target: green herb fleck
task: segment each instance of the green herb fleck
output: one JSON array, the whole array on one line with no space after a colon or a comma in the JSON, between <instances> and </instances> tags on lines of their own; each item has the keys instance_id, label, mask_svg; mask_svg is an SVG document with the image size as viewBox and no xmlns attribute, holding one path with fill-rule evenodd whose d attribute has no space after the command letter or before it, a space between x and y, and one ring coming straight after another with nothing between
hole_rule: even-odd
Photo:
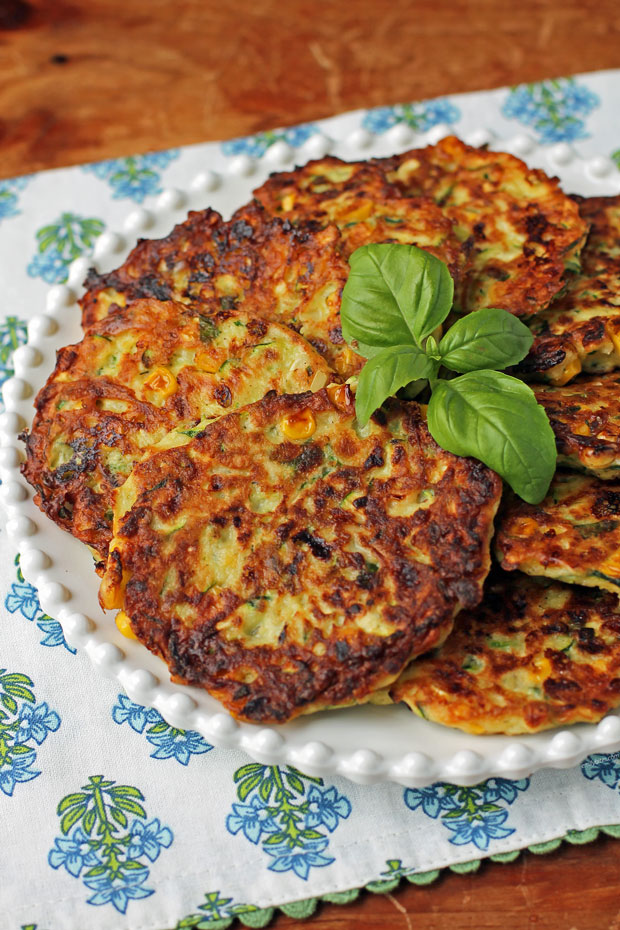
<instances>
[{"instance_id":1,"label":"green herb fleck","mask_svg":"<svg viewBox=\"0 0 620 930\"><path fill-rule=\"evenodd\" d=\"M487 638L487 643L490 648L504 650L512 649L515 645L512 641L493 638Z\"/></svg>"},{"instance_id":2,"label":"green herb fleck","mask_svg":"<svg viewBox=\"0 0 620 930\"><path fill-rule=\"evenodd\" d=\"M201 341L207 344L209 344L218 336L220 331L219 329L212 319L202 314L199 314L199 336Z\"/></svg>"},{"instance_id":3,"label":"green herb fleck","mask_svg":"<svg viewBox=\"0 0 620 930\"><path fill-rule=\"evenodd\" d=\"M611 519L592 523L580 524L575 524L574 527L582 539L588 539L593 537L611 532L620 526L620 521Z\"/></svg>"}]
</instances>

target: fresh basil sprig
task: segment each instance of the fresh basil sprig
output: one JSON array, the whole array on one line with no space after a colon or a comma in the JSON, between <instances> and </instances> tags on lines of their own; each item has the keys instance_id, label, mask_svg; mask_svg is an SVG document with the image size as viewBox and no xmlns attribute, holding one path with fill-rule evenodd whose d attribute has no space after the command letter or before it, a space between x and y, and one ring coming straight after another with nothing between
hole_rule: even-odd
<instances>
[{"instance_id":1,"label":"fresh basil sprig","mask_svg":"<svg viewBox=\"0 0 620 930\"><path fill-rule=\"evenodd\" d=\"M543 408L539 406L531 389L523 382L500 371L523 360L534 340L529 329L511 313L495 308L482 309L457 320L438 341L440 329L452 307L453 283L445 263L415 246L383 243L364 246L350 256L351 272L342 294L341 315L343 337L369 360L360 373L356 394L356 415L362 428L383 401L405 387L407 396L414 396L428 383L432 392L428 408L428 428L435 441L448 452L477 458L500 474L520 497L530 503L537 503L544 497L556 467L555 437ZM444 369L459 373L460 377L441 377Z\"/></svg>"}]
</instances>

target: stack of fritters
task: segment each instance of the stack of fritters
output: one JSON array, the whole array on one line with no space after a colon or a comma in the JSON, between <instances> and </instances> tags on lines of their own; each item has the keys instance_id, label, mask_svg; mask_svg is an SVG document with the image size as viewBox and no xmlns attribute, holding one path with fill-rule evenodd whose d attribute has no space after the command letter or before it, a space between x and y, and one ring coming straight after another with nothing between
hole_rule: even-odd
<instances>
[{"instance_id":1,"label":"stack of fritters","mask_svg":"<svg viewBox=\"0 0 620 930\"><path fill-rule=\"evenodd\" d=\"M91 546L102 575L101 604L117 610L142 642L167 662L175 680L202 686L242 720L278 723L304 713L385 698L407 701L421 715L478 732L531 730L577 719L594 720L620 701L614 682L616 603L612 594L537 581L496 568L480 606L502 482L484 465L439 450L427 430L422 410L416 403L392 400L362 430L355 419L353 381L365 361L342 338L339 310L351 252L365 243L413 243L445 261L454 279L458 313L499 305L526 319L536 333L535 347L519 372L563 384L578 372L615 368L615 354L599 340L592 363L585 362L582 303L592 291L612 290L619 250L610 240L620 209L614 200L593 202L567 198L556 181L505 154L473 149L452 138L428 148L373 162L346 163L331 157L271 177L228 222L211 210L191 214L164 239L140 242L120 268L105 275L90 272L82 304L85 339L59 353L56 369L39 395L24 468L40 507L64 528ZM563 533L587 542L591 565L581 571L577 554L560 576L584 585L615 577L609 546L617 520L589 513L613 506L613 487L604 499L599 484L614 475L619 437L608 399L620 394L614 374L538 391L557 435L561 463L598 476L558 477L551 493L562 499ZM544 504L530 512L512 499L507 502L496 545L503 567L544 574L554 560L545 547L550 524L557 535L561 518ZM576 269L591 220L595 228L584 251L584 277ZM539 361L554 338L554 365ZM583 676L591 665L598 685L586 688ZM521 561L516 539L530 527ZM603 330L614 332L610 310Z\"/></svg>"},{"instance_id":2,"label":"stack of fritters","mask_svg":"<svg viewBox=\"0 0 620 930\"><path fill-rule=\"evenodd\" d=\"M550 386L532 385L552 424L558 449L558 471L545 499L536 507L507 494L496 523L495 553L498 564L489 580L481 607L461 613L454 633L443 649L413 664L390 691L393 700L404 700L420 716L477 733L497 732L526 733L562 724L596 721L620 704L620 482L620 385L618 339L620 323L620 198L574 198L582 217L592 227L581 255L581 270L570 275L556 300L529 320L535 339L531 352L514 373L527 379L550 381Z\"/></svg>"},{"instance_id":3,"label":"stack of fritters","mask_svg":"<svg viewBox=\"0 0 620 930\"><path fill-rule=\"evenodd\" d=\"M620 366L620 197L581 198L575 197L581 215L590 228L587 244L581 253L581 272L569 278L564 291L554 303L532 321L531 327L536 339L531 351L518 370L526 377L548 382L553 385L564 385L581 372L594 374L612 371Z\"/></svg>"},{"instance_id":4,"label":"stack of fritters","mask_svg":"<svg viewBox=\"0 0 620 930\"><path fill-rule=\"evenodd\" d=\"M106 557L112 531L112 491L121 486L136 464L158 449L188 442L193 434L211 420L263 397L268 390L302 392L318 382L321 387L332 377L326 361L301 337L288 327L239 311L212 309L208 316L199 307L139 298L91 325L80 343L60 350L55 371L36 399L37 414L27 441L27 460L23 472L37 492L35 502L56 522L92 547L100 560Z\"/></svg>"}]
</instances>

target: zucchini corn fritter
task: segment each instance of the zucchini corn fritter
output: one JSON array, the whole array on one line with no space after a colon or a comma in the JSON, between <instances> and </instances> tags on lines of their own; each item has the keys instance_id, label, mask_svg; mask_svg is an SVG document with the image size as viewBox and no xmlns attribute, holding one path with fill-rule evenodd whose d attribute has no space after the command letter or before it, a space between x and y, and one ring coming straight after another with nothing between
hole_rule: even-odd
<instances>
[{"instance_id":1,"label":"zucchini corn fritter","mask_svg":"<svg viewBox=\"0 0 620 930\"><path fill-rule=\"evenodd\" d=\"M546 498L538 505L531 505L511 496L498 523L495 545L496 554L504 570L519 569L527 574L545 576L574 584L599 587L618 594L620 590L620 482L604 482L587 475L557 472Z\"/></svg>"},{"instance_id":2,"label":"zucchini corn fritter","mask_svg":"<svg viewBox=\"0 0 620 930\"><path fill-rule=\"evenodd\" d=\"M578 267L578 259L588 228L587 221L580 216L577 205L562 192L557 179L551 179L542 171L532 169L513 155L469 147L454 137L447 137L435 145L376 161L391 182L407 196L430 196L454 224L455 232L471 262L462 289L461 313L487 307L501 307L522 318L538 313L547 306L565 284L565 273Z\"/></svg>"},{"instance_id":3,"label":"zucchini corn fritter","mask_svg":"<svg viewBox=\"0 0 620 930\"><path fill-rule=\"evenodd\" d=\"M413 663L390 690L393 700L406 702L415 713L429 720L477 734L503 733L520 734L582 722L595 722L620 704L620 605L615 595L522 575L497 572L488 579L483 603L477 609L460 613L453 633L440 650Z\"/></svg>"},{"instance_id":4,"label":"zucchini corn fritter","mask_svg":"<svg viewBox=\"0 0 620 930\"><path fill-rule=\"evenodd\" d=\"M234 220L226 222L212 210L193 212L164 239L140 241L119 269L103 275L91 271L85 283L88 289L81 301L83 326L87 328L117 306L140 297L149 296L161 301L170 299L193 306L208 307L200 312L210 315L220 310L241 310L288 326L298 332L322 354L333 368L348 377L360 370L363 360L345 344L340 327L340 296L348 275L348 264L340 252L340 236L335 226L319 229L310 222L295 228L280 219L271 220L258 204L251 204L239 212Z\"/></svg>"},{"instance_id":5,"label":"zucchini corn fritter","mask_svg":"<svg viewBox=\"0 0 620 930\"><path fill-rule=\"evenodd\" d=\"M52 520L92 547L99 559L105 559L111 535L113 496L137 463L162 448L187 442L195 430L210 420L261 398L270 389L301 391L326 384L333 376L324 359L300 336L288 327L243 313L221 310L211 317L172 301L138 300L104 317L87 331L81 343L61 349L55 369L37 398L35 419L26 441L27 459L22 472L36 490L35 502Z\"/></svg>"},{"instance_id":6,"label":"zucchini corn fritter","mask_svg":"<svg viewBox=\"0 0 620 930\"><path fill-rule=\"evenodd\" d=\"M620 367L620 196L589 198L574 197L582 217L590 227L590 232L581 256L581 271L570 277L565 290L551 306L532 319L530 326L535 336L534 345L525 360L518 366L517 373L525 377L560 385L565 384L580 373L604 373Z\"/></svg>"},{"instance_id":7,"label":"zucchini corn fritter","mask_svg":"<svg viewBox=\"0 0 620 930\"><path fill-rule=\"evenodd\" d=\"M254 193L255 198L270 215L284 218L295 225L309 221L323 227L331 223L338 227L342 241L341 252L347 258L356 249L372 242L397 242L416 245L436 256L446 263L453 277L458 282L466 257L453 231L453 224L429 197L405 198L397 186L388 183L383 171L367 162L349 163L334 157L327 157L307 164L292 171L275 173Z\"/></svg>"},{"instance_id":8,"label":"zucchini corn fritter","mask_svg":"<svg viewBox=\"0 0 620 930\"><path fill-rule=\"evenodd\" d=\"M548 416L555 435L558 454L558 465L590 473L601 479L612 480L620 477L620 373L612 373L597 377L583 377L561 387L551 387L535 386L534 390L538 403L543 406Z\"/></svg>"},{"instance_id":9,"label":"zucchini corn fritter","mask_svg":"<svg viewBox=\"0 0 620 930\"><path fill-rule=\"evenodd\" d=\"M384 426L376 418L362 432L357 426L352 395L346 385L303 395L267 395L264 399L210 425L185 446L156 455L137 466L116 496L115 532L100 595L105 608L122 607L139 639L167 662L174 680L204 687L239 718L255 722L280 722L328 707L361 703L396 679L409 660L444 641L460 608L478 603L489 566L489 542L502 484L496 475L479 462L445 453L432 441L418 404L393 405ZM292 441L287 434L305 432L307 442Z\"/></svg>"}]
</instances>

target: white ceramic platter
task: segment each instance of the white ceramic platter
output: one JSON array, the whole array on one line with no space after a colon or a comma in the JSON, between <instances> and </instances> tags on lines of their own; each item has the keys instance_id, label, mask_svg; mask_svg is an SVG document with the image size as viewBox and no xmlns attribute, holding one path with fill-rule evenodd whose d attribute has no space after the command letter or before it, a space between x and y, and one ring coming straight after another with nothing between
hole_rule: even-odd
<instances>
[{"instance_id":1,"label":"white ceramic platter","mask_svg":"<svg viewBox=\"0 0 620 930\"><path fill-rule=\"evenodd\" d=\"M347 159L381 156L438 140L449 128L440 126L422 136L401 125L378 137L362 130L336 144L318 134L297 151L280 141L270 147L261 161L242 156L230 160L226 175L207 170L189 181L186 190L165 190L151 209L135 209L127 218L122 233L104 232L96 243L93 258L80 258L71 266L68 284L50 288L46 312L30 321L28 343L14 352L15 376L4 384L5 413L0 417L0 491L8 516L7 532L19 549L24 577L38 588L42 609L61 622L68 642L86 653L100 673L118 680L132 700L156 707L172 725L199 731L209 742L219 747L238 748L264 764L290 764L319 777L339 774L361 783L393 781L409 787L423 786L439 780L468 785L492 776L521 778L543 767L570 768L591 753L620 750L620 715L612 714L596 725L582 725L521 738L497 736L475 737L421 720L402 707L361 707L312 715L271 729L234 721L205 691L171 684L166 666L138 643L120 636L111 613L100 610L97 597L98 582L88 550L42 515L32 502L32 491L18 472L24 449L17 435L32 419L34 397L54 367L56 349L81 339L80 316L76 300L89 265L105 271L118 267L139 236L160 237L185 218L187 211L210 206L227 216L251 197L251 191L271 172L331 153ZM465 141L509 151L551 174L560 175L565 191L593 196L620 193L620 175L606 157L583 162L565 143L546 150L524 135L501 143L484 130L468 136Z\"/></svg>"}]
</instances>

